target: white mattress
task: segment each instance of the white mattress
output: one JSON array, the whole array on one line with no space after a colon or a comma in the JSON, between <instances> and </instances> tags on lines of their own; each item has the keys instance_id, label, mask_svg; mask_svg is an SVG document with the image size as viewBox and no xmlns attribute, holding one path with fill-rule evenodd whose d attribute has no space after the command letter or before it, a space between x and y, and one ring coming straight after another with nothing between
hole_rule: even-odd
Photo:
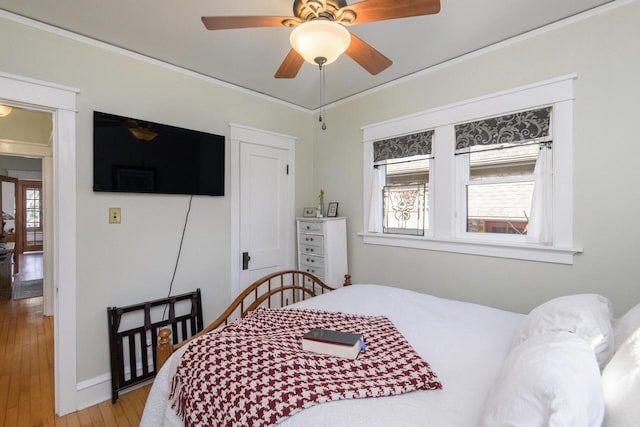
<instances>
[{"instance_id":1,"label":"white mattress","mask_svg":"<svg viewBox=\"0 0 640 427\"><path fill-rule=\"evenodd\" d=\"M486 395L508 353L515 329L524 315L478 305L443 299L402 289L375 285L353 285L291 306L346 312L356 314L381 315L388 316L421 356L429 363L443 385L442 390L418 391L402 395L380 398L345 400L321 404L302 411L282 422L279 426L350 426L428 426L467 427L477 425ZM176 352L158 374L147 401L141 426L182 426L181 422L167 405L169 380L180 354Z\"/></svg>"}]
</instances>

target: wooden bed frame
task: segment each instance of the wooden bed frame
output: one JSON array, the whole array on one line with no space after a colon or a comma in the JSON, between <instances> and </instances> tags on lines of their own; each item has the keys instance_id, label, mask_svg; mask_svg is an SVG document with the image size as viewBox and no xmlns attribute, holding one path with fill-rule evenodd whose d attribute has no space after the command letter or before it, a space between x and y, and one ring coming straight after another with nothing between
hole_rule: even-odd
<instances>
[{"instance_id":1,"label":"wooden bed frame","mask_svg":"<svg viewBox=\"0 0 640 427\"><path fill-rule=\"evenodd\" d=\"M337 289L325 284L321 279L307 272L294 270L287 270L274 273L257 280L245 289L229 306L219 317L201 331L188 339L174 345L171 342L171 330L166 328L159 331L159 339L157 347L157 372L161 368L174 351L193 339L225 325L234 320L247 314L263 304L270 308L275 302L281 307ZM344 286L351 285L350 274L345 274Z\"/></svg>"},{"instance_id":2,"label":"wooden bed frame","mask_svg":"<svg viewBox=\"0 0 640 427\"><path fill-rule=\"evenodd\" d=\"M157 358L156 354L158 341L157 336L161 329L170 328L173 333L174 344L189 338L203 329L203 321L200 288L196 291L128 306L107 308L108 318L112 397L112 404L117 401L121 390L134 386L154 377L157 372L153 363ZM153 320L152 310L163 306L168 312L168 317L161 320ZM141 322L128 322L125 318L131 319L140 318ZM147 354L149 347L153 351L152 355ZM127 328L121 325L127 323Z\"/></svg>"}]
</instances>

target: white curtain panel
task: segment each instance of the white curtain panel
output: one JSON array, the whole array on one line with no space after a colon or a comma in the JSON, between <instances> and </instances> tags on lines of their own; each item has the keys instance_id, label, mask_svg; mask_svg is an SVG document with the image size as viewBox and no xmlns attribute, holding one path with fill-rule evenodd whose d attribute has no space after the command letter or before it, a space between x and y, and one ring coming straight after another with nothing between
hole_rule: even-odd
<instances>
[{"instance_id":1,"label":"white curtain panel","mask_svg":"<svg viewBox=\"0 0 640 427\"><path fill-rule=\"evenodd\" d=\"M552 206L553 184L553 150L541 144L534 172L534 189L533 193L530 217L527 234L527 241L533 243L537 243L549 245L553 243L552 226Z\"/></svg>"},{"instance_id":2,"label":"white curtain panel","mask_svg":"<svg viewBox=\"0 0 640 427\"><path fill-rule=\"evenodd\" d=\"M382 195L383 183L386 176L386 166L379 166L376 168L371 168L371 202L369 212L368 231L374 233L382 233Z\"/></svg>"}]
</instances>

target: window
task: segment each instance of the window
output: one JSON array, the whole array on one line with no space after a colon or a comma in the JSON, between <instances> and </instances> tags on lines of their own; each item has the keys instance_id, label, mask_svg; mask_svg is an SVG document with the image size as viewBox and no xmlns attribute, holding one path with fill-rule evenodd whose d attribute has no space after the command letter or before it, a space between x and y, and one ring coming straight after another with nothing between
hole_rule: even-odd
<instances>
[{"instance_id":1,"label":"window","mask_svg":"<svg viewBox=\"0 0 640 427\"><path fill-rule=\"evenodd\" d=\"M385 185L383 189L383 231L387 233L424 235L424 231L428 229L428 211L429 159L421 159L417 160L406 160L401 163L390 164L385 166Z\"/></svg>"},{"instance_id":2,"label":"window","mask_svg":"<svg viewBox=\"0 0 640 427\"><path fill-rule=\"evenodd\" d=\"M425 184L414 184L412 185L401 185L385 186L383 190L383 229L385 233L406 234L424 235L425 223Z\"/></svg>"},{"instance_id":3,"label":"window","mask_svg":"<svg viewBox=\"0 0 640 427\"><path fill-rule=\"evenodd\" d=\"M458 228L462 235L466 233L476 238L495 239L499 234L506 241L550 244L553 238L551 229L545 231L544 238L540 233L527 236L533 207L534 191L544 192L547 187L542 179L535 179L536 164L539 171L547 167L544 163L546 157L538 154L542 149L551 150L551 126L552 106L456 125L456 168L460 171L456 185L461 194L456 212L463 212ZM548 204L534 214L532 227L548 222L540 217L551 213L552 198L542 197L535 204ZM483 233L493 235L482 237Z\"/></svg>"},{"instance_id":4,"label":"window","mask_svg":"<svg viewBox=\"0 0 640 427\"><path fill-rule=\"evenodd\" d=\"M412 160L410 158L400 163L391 163L384 168L385 176L385 185L382 191L383 229L385 233L424 235L424 231L429 228L428 212L429 188L429 159Z\"/></svg>"},{"instance_id":5,"label":"window","mask_svg":"<svg viewBox=\"0 0 640 427\"><path fill-rule=\"evenodd\" d=\"M26 213L26 228L41 229L40 219L41 215L40 194L40 188L27 188L25 191Z\"/></svg>"},{"instance_id":6,"label":"window","mask_svg":"<svg viewBox=\"0 0 640 427\"><path fill-rule=\"evenodd\" d=\"M433 131L428 130L412 134L376 141L373 145L373 172L375 184L372 188L372 196L371 213L381 210L382 216L371 215L372 231L380 231L384 233L423 236L428 228L429 170L431 155Z\"/></svg>"},{"instance_id":7,"label":"window","mask_svg":"<svg viewBox=\"0 0 640 427\"><path fill-rule=\"evenodd\" d=\"M503 151L486 152L477 149L471 150L469 157L469 179L465 182L467 197L466 215L467 219L467 232L496 233L526 235L534 187L533 174L538 148L537 146L527 146L523 147L513 146Z\"/></svg>"},{"instance_id":8,"label":"window","mask_svg":"<svg viewBox=\"0 0 640 427\"><path fill-rule=\"evenodd\" d=\"M368 231L361 233L364 243L571 264L575 253L582 251L573 247L572 146L573 75L533 85L373 125L363 128L364 204L364 220ZM430 132L429 153L417 158L405 155L379 163L375 156L386 143L411 138Z\"/></svg>"},{"instance_id":9,"label":"window","mask_svg":"<svg viewBox=\"0 0 640 427\"><path fill-rule=\"evenodd\" d=\"M23 238L22 242L24 251L42 250L43 238L43 212L41 183L34 181L19 181L19 190L22 195L19 210L23 219L22 226L22 234Z\"/></svg>"}]
</instances>

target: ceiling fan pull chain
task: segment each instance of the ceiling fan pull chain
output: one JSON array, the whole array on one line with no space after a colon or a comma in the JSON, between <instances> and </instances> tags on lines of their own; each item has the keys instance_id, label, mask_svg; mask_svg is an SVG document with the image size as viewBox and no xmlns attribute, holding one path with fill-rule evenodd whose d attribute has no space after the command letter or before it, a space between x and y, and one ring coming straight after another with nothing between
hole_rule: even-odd
<instances>
[{"instance_id":1,"label":"ceiling fan pull chain","mask_svg":"<svg viewBox=\"0 0 640 427\"><path fill-rule=\"evenodd\" d=\"M322 130L326 130L327 127L326 122L326 113L325 109L326 97L326 67L323 67L322 72L322 106L323 120L322 127L321 125Z\"/></svg>"},{"instance_id":2,"label":"ceiling fan pull chain","mask_svg":"<svg viewBox=\"0 0 640 427\"><path fill-rule=\"evenodd\" d=\"M320 76L319 89L319 98L320 102L319 117L319 122L323 122L323 115L322 117L323 110L323 106L322 102L323 98L322 93L323 93L322 82L322 64L319 64L319 72Z\"/></svg>"},{"instance_id":3,"label":"ceiling fan pull chain","mask_svg":"<svg viewBox=\"0 0 640 427\"><path fill-rule=\"evenodd\" d=\"M327 126L326 127L326 122L324 117L325 109L325 101L326 79L325 80L326 73L326 69L323 65L323 63L319 63L320 75L320 112L319 121L322 123L321 128L322 130L326 130Z\"/></svg>"}]
</instances>

